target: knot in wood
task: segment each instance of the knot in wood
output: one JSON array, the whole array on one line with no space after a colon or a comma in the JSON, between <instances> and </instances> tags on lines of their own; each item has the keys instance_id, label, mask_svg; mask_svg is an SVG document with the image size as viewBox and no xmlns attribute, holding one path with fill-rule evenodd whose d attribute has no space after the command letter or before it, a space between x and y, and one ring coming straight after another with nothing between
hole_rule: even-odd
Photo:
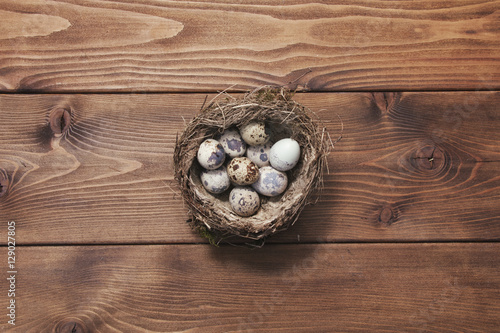
<instances>
[{"instance_id":1,"label":"knot in wood","mask_svg":"<svg viewBox=\"0 0 500 333\"><path fill-rule=\"evenodd\" d=\"M49 120L50 128L54 135L55 136L60 136L64 134L69 129L71 122L71 115L69 111L63 108L57 108L52 110L49 116Z\"/></svg>"},{"instance_id":2,"label":"knot in wood","mask_svg":"<svg viewBox=\"0 0 500 333\"><path fill-rule=\"evenodd\" d=\"M394 214L393 210L389 207L385 207L381 209L381 210L378 218L379 222L387 225L391 225L394 221Z\"/></svg>"},{"instance_id":3,"label":"knot in wood","mask_svg":"<svg viewBox=\"0 0 500 333\"><path fill-rule=\"evenodd\" d=\"M400 216L400 212L397 206L396 206L389 203L383 205L377 213L376 221L377 221L379 225L387 227L397 222Z\"/></svg>"},{"instance_id":4,"label":"knot in wood","mask_svg":"<svg viewBox=\"0 0 500 333\"><path fill-rule=\"evenodd\" d=\"M374 92L373 94L372 92L372 97L373 101L379 110L381 114L386 113L390 110L396 105L399 100L399 93L393 92Z\"/></svg>"},{"instance_id":5,"label":"knot in wood","mask_svg":"<svg viewBox=\"0 0 500 333\"><path fill-rule=\"evenodd\" d=\"M0 171L0 197L3 197L7 192L9 184L9 179L6 175L1 169Z\"/></svg>"},{"instance_id":6,"label":"knot in wood","mask_svg":"<svg viewBox=\"0 0 500 333\"><path fill-rule=\"evenodd\" d=\"M422 171L439 171L445 167L445 155L443 151L438 146L432 145L425 145L425 146L418 148L415 154L413 159L413 163L414 167Z\"/></svg>"},{"instance_id":7,"label":"knot in wood","mask_svg":"<svg viewBox=\"0 0 500 333\"><path fill-rule=\"evenodd\" d=\"M90 331L86 328L84 324L79 321L73 320L71 320L67 321L59 322L54 331L57 333L89 333Z\"/></svg>"}]
</instances>

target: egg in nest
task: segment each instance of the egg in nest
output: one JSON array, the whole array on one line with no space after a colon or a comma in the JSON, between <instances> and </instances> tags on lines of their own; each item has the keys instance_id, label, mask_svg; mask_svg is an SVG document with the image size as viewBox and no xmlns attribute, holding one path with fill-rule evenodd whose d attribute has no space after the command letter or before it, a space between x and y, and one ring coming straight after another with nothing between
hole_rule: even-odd
<instances>
[{"instance_id":1,"label":"egg in nest","mask_svg":"<svg viewBox=\"0 0 500 333\"><path fill-rule=\"evenodd\" d=\"M238 157L231 160L227 167L227 170L230 180L234 183L238 185L249 185L255 182L259 177L259 170L256 164L246 157Z\"/></svg>"}]
</instances>

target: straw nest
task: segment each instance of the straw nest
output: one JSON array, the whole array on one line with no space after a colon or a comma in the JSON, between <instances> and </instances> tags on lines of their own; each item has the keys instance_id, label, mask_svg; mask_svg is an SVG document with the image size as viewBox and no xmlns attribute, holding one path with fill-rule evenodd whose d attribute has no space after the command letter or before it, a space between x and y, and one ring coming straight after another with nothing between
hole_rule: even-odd
<instances>
[{"instance_id":1,"label":"straw nest","mask_svg":"<svg viewBox=\"0 0 500 333\"><path fill-rule=\"evenodd\" d=\"M188 207L190 218L188 222L202 235L214 243L231 236L238 236L254 240L262 240L266 237L287 228L295 222L305 205L314 201L313 192L322 188L322 171L326 164L326 157L332 144L329 134L313 120L313 113L305 107L292 100L292 93L284 88L272 88L266 87L247 93L243 98L237 99L225 93L220 94L206 106L201 111L187 126L181 136L177 138L174 154L175 177L179 184L183 198ZM275 142L283 138L293 138L301 145L301 157L296 167L287 172L289 183L285 192L280 196L268 198L261 195L261 207L255 215L248 217L242 217L235 214L229 204L229 191L219 195L214 195L206 191L199 179L201 168L196 157L198 148L205 139L215 137L226 129L243 126L252 120L265 121L271 132L271 141Z\"/></svg>"}]
</instances>

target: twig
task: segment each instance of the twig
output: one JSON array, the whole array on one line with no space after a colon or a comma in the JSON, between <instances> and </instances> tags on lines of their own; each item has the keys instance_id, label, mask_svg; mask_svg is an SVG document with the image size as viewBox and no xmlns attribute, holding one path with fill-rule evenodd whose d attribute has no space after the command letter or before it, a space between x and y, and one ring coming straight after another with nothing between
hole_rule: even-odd
<instances>
[{"instance_id":1,"label":"twig","mask_svg":"<svg viewBox=\"0 0 500 333\"><path fill-rule=\"evenodd\" d=\"M214 97L212 98L208 104L210 107L214 101L215 100L220 96L224 94L229 90L237 85L238 84L234 84L232 85L220 92ZM229 95L227 96L229 96L234 99L234 98Z\"/></svg>"},{"instance_id":2,"label":"twig","mask_svg":"<svg viewBox=\"0 0 500 333\"><path fill-rule=\"evenodd\" d=\"M302 78L313 71L312 70L311 68L307 68L306 72L300 75L300 76L284 85L283 85L280 87L284 87L292 84L298 81Z\"/></svg>"},{"instance_id":3,"label":"twig","mask_svg":"<svg viewBox=\"0 0 500 333\"><path fill-rule=\"evenodd\" d=\"M338 142L342 139L343 135L343 133L344 127L343 122L340 116L341 115L337 115L341 123L341 131L340 135L335 141L331 143L332 145L332 147ZM331 137L330 140L331 142Z\"/></svg>"},{"instance_id":4,"label":"twig","mask_svg":"<svg viewBox=\"0 0 500 333\"><path fill-rule=\"evenodd\" d=\"M209 95L206 95L203 103L200 109L200 112L203 110L207 100L208 96Z\"/></svg>"}]
</instances>

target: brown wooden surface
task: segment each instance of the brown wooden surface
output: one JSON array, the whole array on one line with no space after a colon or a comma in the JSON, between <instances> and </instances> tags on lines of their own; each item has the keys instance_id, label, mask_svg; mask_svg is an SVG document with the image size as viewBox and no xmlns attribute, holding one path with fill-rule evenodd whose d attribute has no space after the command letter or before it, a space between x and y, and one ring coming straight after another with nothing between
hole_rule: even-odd
<instances>
[{"instance_id":1,"label":"brown wooden surface","mask_svg":"<svg viewBox=\"0 0 500 333\"><path fill-rule=\"evenodd\" d=\"M317 91L432 90L479 89L500 87L500 32L498 28L500 2L479 0L459 1L324 1L320 3L307 1L179 1L104 1L100 0L30 1L1 0L0 8L0 91L54 92L109 91L212 91L234 85L238 88L256 87L265 84L287 84Z\"/></svg>"},{"instance_id":2,"label":"brown wooden surface","mask_svg":"<svg viewBox=\"0 0 500 333\"><path fill-rule=\"evenodd\" d=\"M31 333L68 332L115 332L375 332L497 332L500 325L500 277L498 273L500 244L496 243L466 244L355 244L269 245L259 250L228 247L216 248L202 245L23 247L19 250L18 283L19 320L13 332ZM5 330L6 324L2 321L0 329Z\"/></svg>"},{"instance_id":3,"label":"brown wooden surface","mask_svg":"<svg viewBox=\"0 0 500 333\"><path fill-rule=\"evenodd\" d=\"M325 178L325 188L319 204L306 208L295 226L268 241L281 242L316 242L321 236L336 241L381 241L500 240L500 175L499 92L450 92L437 93L371 94L367 93L299 94L295 98L316 112L333 137L341 131L339 115L344 125L344 135L329 157L329 173ZM0 200L0 220L16 220L19 229L18 240L19 244L158 243L180 243L202 241L186 224L187 212L178 194L173 177L172 155L176 135L200 108L206 94L167 94L163 95L5 95L0 98L0 121L5 129L0 132L1 171L10 181ZM71 120L65 136L56 137L50 129L51 110L63 107L71 111Z\"/></svg>"},{"instance_id":4,"label":"brown wooden surface","mask_svg":"<svg viewBox=\"0 0 500 333\"><path fill-rule=\"evenodd\" d=\"M213 1L101 0L0 0L0 119L0 234L3 256L0 260L0 332L40 333L199 332L500 332L500 174L500 28L500 1L474 0L444 1L339 1L217 0ZM267 240L263 248L253 249L224 245L216 249L192 232L185 222L187 214L173 180L172 154L176 136L209 97L226 88L235 93L268 84L289 86L307 92L294 97L315 112L334 140L343 122L344 134L329 157L329 170L320 202L305 209L295 226ZM8 286L7 221L16 221L16 327L7 324Z\"/></svg>"}]
</instances>

